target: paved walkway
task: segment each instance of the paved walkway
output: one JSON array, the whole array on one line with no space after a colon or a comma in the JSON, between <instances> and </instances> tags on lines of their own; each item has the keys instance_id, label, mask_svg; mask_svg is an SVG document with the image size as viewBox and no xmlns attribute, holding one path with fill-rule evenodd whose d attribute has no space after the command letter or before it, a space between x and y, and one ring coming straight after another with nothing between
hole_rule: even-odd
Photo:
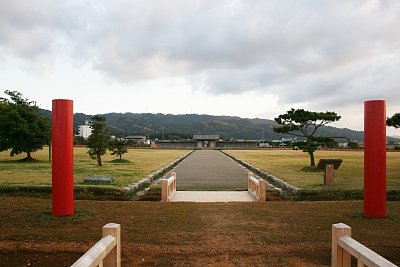
<instances>
[{"instance_id":1,"label":"paved walkway","mask_svg":"<svg viewBox=\"0 0 400 267\"><path fill-rule=\"evenodd\" d=\"M174 170L177 175L177 190L222 190L226 191L231 190L247 190L247 170L233 160L217 150L196 150L178 166Z\"/></svg>"},{"instance_id":2,"label":"paved walkway","mask_svg":"<svg viewBox=\"0 0 400 267\"><path fill-rule=\"evenodd\" d=\"M171 200L171 202L253 202L255 201L247 191L177 191L174 196Z\"/></svg>"}]
</instances>

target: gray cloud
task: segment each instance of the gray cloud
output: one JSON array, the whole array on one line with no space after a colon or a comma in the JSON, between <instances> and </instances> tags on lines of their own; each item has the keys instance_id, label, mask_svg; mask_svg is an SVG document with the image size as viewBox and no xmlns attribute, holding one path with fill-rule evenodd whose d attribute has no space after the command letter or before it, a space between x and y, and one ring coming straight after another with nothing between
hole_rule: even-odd
<instances>
[{"instance_id":1,"label":"gray cloud","mask_svg":"<svg viewBox=\"0 0 400 267\"><path fill-rule=\"evenodd\" d=\"M0 3L0 52L13 54L20 58L27 59L31 59L50 52L63 27L62 7L58 1L42 1L38 2L32 1L23 1L2 0Z\"/></svg>"},{"instance_id":2,"label":"gray cloud","mask_svg":"<svg viewBox=\"0 0 400 267\"><path fill-rule=\"evenodd\" d=\"M397 28L400 23L400 3L396 1L361 0L345 1L182 1L79 1L60 4L56 1L36 1L30 4L20 1L2 1L2 7L8 7L0 9L0 53L12 54L23 59L36 58L44 54L68 53L79 64L91 64L93 68L116 80L126 83L168 76L185 78L214 94L235 93L246 91L270 92L279 95L281 101L287 103L311 102L316 101L324 107L344 105L367 98L383 98L387 96L400 101L399 89L400 81L396 72L400 66L400 35Z\"/></svg>"}]
</instances>

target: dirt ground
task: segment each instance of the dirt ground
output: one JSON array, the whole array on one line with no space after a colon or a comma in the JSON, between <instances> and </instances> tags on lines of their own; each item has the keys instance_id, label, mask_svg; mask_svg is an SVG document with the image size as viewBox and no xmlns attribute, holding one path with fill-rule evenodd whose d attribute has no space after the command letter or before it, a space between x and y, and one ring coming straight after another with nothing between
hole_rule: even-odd
<instances>
[{"instance_id":1,"label":"dirt ground","mask_svg":"<svg viewBox=\"0 0 400 267\"><path fill-rule=\"evenodd\" d=\"M122 266L330 266L330 256L331 224L342 222L352 227L353 237L359 241L396 264L400 266L400 202L388 202L388 219L367 219L362 217L362 201L314 202L294 202L272 201L264 203L171 203L149 202L75 201L76 214L72 217L54 218L50 216L51 200L47 199L16 197L0 197L0 266L69 266L101 238L101 227L110 222L120 223L122 228Z\"/></svg>"}]
</instances>

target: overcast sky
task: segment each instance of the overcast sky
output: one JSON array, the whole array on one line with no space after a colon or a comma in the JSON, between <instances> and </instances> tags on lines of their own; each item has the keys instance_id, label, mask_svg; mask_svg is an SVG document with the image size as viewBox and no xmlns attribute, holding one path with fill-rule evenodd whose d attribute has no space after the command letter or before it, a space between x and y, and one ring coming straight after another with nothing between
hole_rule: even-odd
<instances>
[{"instance_id":1,"label":"overcast sky","mask_svg":"<svg viewBox=\"0 0 400 267\"><path fill-rule=\"evenodd\" d=\"M386 99L388 116L400 111L400 1L395 0L291 1L237 1L231 0L183 1L98 1L68 1L38 0L32 1L0 0L0 97L4 90L18 90L44 108L51 109L51 99L65 98L74 100L74 111L91 114L114 112L233 115L245 117L273 118L293 107L317 111L336 111L342 118L335 126L363 130L363 101L374 99ZM387 134L400 135L396 130L390 129Z\"/></svg>"}]
</instances>

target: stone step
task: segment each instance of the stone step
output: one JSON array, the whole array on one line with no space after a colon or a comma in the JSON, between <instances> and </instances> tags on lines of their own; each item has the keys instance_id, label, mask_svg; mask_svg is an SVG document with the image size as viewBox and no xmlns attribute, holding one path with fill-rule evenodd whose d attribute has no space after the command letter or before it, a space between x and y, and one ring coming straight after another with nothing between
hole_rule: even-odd
<instances>
[{"instance_id":1,"label":"stone step","mask_svg":"<svg viewBox=\"0 0 400 267\"><path fill-rule=\"evenodd\" d=\"M171 202L253 202L255 201L250 194L246 191L177 191L174 196L171 200Z\"/></svg>"}]
</instances>

